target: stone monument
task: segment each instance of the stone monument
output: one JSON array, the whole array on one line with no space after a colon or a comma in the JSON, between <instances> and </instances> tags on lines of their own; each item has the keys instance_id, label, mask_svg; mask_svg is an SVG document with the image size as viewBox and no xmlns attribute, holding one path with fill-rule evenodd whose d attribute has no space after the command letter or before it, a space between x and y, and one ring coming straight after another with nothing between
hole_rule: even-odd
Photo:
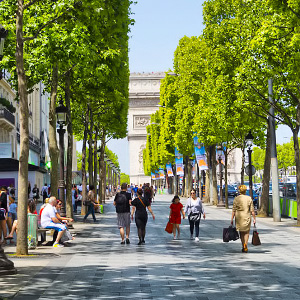
<instances>
[{"instance_id":1,"label":"stone monument","mask_svg":"<svg viewBox=\"0 0 300 300\"><path fill-rule=\"evenodd\" d=\"M160 87L161 81L165 76L164 72L157 73L130 73L129 94L128 130L129 155L130 163L130 182L136 184L150 183L151 179L150 176L145 176L143 166L143 151L146 146L146 139L147 137L146 126L150 124L150 115L158 109L160 94Z\"/></svg>"}]
</instances>

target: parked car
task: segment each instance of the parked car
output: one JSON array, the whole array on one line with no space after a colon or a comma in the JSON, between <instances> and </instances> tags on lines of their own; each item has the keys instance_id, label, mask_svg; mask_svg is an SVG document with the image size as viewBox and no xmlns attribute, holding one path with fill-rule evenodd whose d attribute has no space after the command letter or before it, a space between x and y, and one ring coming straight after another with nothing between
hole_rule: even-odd
<instances>
[{"instance_id":1,"label":"parked car","mask_svg":"<svg viewBox=\"0 0 300 300\"><path fill-rule=\"evenodd\" d=\"M234 197L238 195L238 192L236 188L234 188L236 187L232 185L228 185L228 192L227 190L228 196ZM225 195L225 187L224 185L223 191L223 195Z\"/></svg>"}]
</instances>

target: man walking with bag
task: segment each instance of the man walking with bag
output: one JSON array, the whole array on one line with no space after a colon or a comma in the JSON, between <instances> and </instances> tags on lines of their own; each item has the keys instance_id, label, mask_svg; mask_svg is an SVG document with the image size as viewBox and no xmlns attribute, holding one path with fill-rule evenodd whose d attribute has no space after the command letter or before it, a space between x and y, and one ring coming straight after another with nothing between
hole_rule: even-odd
<instances>
[{"instance_id":1,"label":"man walking with bag","mask_svg":"<svg viewBox=\"0 0 300 300\"><path fill-rule=\"evenodd\" d=\"M131 193L127 193L127 185L128 184L124 183L121 186L121 192L117 193L116 195L113 203L116 208L117 216L117 223L120 230L120 235L122 240L121 243L122 245L125 244L125 229L123 228L126 228L126 244L130 244L129 236L130 232L130 207L132 198L131 197Z\"/></svg>"}]
</instances>

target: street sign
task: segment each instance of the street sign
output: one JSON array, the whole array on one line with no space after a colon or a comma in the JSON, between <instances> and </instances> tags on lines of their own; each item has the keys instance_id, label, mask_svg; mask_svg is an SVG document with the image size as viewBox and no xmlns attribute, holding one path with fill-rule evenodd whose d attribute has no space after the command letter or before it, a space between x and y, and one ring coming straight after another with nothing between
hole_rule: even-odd
<instances>
[{"instance_id":1,"label":"street sign","mask_svg":"<svg viewBox=\"0 0 300 300\"><path fill-rule=\"evenodd\" d=\"M245 168L245 172L249 177L249 173L250 169L249 171L249 166L248 164ZM252 175L254 175L256 171L255 167L252 165Z\"/></svg>"}]
</instances>

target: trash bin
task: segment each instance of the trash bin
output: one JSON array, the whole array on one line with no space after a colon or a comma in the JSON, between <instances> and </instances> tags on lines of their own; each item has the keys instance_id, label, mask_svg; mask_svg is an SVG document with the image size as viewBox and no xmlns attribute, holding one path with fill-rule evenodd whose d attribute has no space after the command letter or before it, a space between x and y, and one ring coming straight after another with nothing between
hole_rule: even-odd
<instances>
[{"instance_id":1,"label":"trash bin","mask_svg":"<svg viewBox=\"0 0 300 300\"><path fill-rule=\"evenodd\" d=\"M27 235L28 247L30 249L35 249L37 246L37 215L35 214L28 213L28 237Z\"/></svg>"}]
</instances>

